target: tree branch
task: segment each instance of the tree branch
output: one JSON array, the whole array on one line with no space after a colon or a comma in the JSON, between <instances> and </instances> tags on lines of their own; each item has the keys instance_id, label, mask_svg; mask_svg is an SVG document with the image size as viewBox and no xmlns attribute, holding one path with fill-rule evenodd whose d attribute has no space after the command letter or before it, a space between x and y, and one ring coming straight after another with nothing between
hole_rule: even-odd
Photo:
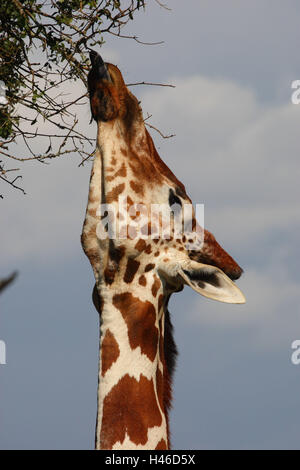
<instances>
[{"instance_id":1,"label":"tree branch","mask_svg":"<svg viewBox=\"0 0 300 470\"><path fill-rule=\"evenodd\" d=\"M18 274L17 272L13 272L9 277L2 279L0 279L0 293L10 284L14 281Z\"/></svg>"}]
</instances>

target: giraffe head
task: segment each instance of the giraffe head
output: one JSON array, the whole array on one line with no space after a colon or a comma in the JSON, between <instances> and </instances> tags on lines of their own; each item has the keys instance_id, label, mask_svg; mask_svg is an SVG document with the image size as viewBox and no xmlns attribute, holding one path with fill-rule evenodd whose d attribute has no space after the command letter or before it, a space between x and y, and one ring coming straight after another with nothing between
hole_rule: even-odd
<instances>
[{"instance_id":1,"label":"giraffe head","mask_svg":"<svg viewBox=\"0 0 300 470\"><path fill-rule=\"evenodd\" d=\"M185 284L206 297L224 302L245 303L243 294L233 281L240 277L242 270L217 242L212 234L200 228L196 221L193 207L183 185L159 157L152 140L145 127L141 107L136 97L127 89L120 70L115 66L104 62L96 52L90 52L92 67L88 77L88 82L92 115L98 124L100 138L110 139L110 160L107 165L107 173L104 177L103 184L106 204L110 204L114 209L113 219L118 228L118 235L104 246L107 253L105 270L104 274L109 283L114 281L120 268L121 257L125 257L127 261L124 275L126 279L133 279L138 272L140 285L146 287L148 278L154 277L153 283L160 284L165 295L181 290ZM121 198L128 216L125 221L120 219L120 204Z\"/></svg>"}]
</instances>

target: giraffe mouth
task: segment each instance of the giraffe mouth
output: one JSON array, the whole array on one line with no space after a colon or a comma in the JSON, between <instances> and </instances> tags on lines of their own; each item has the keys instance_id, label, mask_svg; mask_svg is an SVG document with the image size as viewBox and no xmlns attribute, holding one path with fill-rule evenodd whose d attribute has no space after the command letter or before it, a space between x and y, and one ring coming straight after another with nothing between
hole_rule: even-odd
<instances>
[{"instance_id":1,"label":"giraffe mouth","mask_svg":"<svg viewBox=\"0 0 300 470\"><path fill-rule=\"evenodd\" d=\"M189 259L205 264L209 265L214 266L220 269L233 281L237 280L242 276L243 270L222 248L223 252L223 257L218 258L218 257L205 256L205 254L197 252L193 252L193 251L189 253Z\"/></svg>"},{"instance_id":2,"label":"giraffe mouth","mask_svg":"<svg viewBox=\"0 0 300 470\"><path fill-rule=\"evenodd\" d=\"M96 78L100 80L107 79L105 80L111 81L111 78L108 71L105 63L100 55L96 52L92 50L91 50L89 56L90 54L90 59L92 66L92 70L95 75L95 79Z\"/></svg>"}]
</instances>

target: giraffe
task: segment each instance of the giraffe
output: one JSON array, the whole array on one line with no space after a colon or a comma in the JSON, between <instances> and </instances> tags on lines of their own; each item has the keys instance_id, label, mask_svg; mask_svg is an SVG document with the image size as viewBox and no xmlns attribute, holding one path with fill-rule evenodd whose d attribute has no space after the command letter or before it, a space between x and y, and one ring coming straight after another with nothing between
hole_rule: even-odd
<instances>
[{"instance_id":1,"label":"giraffe","mask_svg":"<svg viewBox=\"0 0 300 470\"><path fill-rule=\"evenodd\" d=\"M90 51L91 66L88 77L88 85L92 117L97 123L97 143L90 180L87 208L81 238L83 249L91 264L96 279L92 295L94 304L100 315L100 341L96 431L95 442L96 449L170 449L170 436L168 415L172 397L171 387L177 352L173 336L168 304L171 294L182 290L185 284L206 297L228 303L245 303L245 298L233 281L240 277L242 270L229 254L219 245L212 234L206 230L199 230L193 210L190 221L191 232L178 236L174 229L175 220L186 204L191 204L184 187L159 156L150 135L145 127L141 108L137 99L127 88L121 73L115 65L104 62L98 53ZM154 204L162 204L164 208L169 208L171 227L168 237L163 236L164 219L161 214L154 214L150 224L141 215L144 208L148 214ZM117 235L113 229L110 233L107 221L118 223L121 228ZM120 209L121 197L128 216L124 223L124 213ZM111 215L110 208L115 209Z\"/></svg>"}]
</instances>

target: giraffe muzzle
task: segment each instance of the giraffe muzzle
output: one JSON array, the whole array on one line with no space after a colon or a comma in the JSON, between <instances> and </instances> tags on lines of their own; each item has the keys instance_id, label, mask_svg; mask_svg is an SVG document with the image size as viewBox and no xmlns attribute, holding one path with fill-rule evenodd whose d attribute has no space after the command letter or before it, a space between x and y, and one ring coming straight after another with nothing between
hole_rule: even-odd
<instances>
[{"instance_id":1,"label":"giraffe muzzle","mask_svg":"<svg viewBox=\"0 0 300 470\"><path fill-rule=\"evenodd\" d=\"M89 56L90 54L90 60L92 65L92 69L98 79L102 80L105 79L109 81L111 81L111 79L106 66L101 56L96 52L95 51L91 50Z\"/></svg>"}]
</instances>

